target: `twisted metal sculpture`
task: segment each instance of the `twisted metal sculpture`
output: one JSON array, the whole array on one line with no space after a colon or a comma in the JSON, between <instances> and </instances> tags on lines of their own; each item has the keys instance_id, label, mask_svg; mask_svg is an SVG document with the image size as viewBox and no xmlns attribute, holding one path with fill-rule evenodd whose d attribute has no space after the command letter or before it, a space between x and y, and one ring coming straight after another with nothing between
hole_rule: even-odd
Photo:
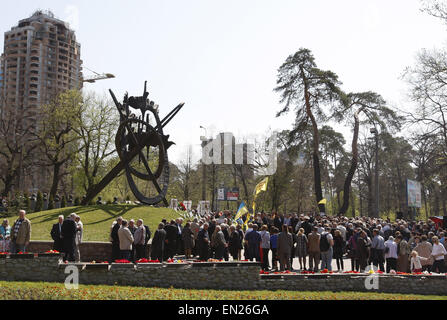
<instances>
[{"instance_id":1,"label":"twisted metal sculpture","mask_svg":"<svg viewBox=\"0 0 447 320\"><path fill-rule=\"evenodd\" d=\"M164 134L163 129L175 116L183 107L184 103L179 104L161 120L158 113L158 109L153 101L148 100L147 83L145 81L143 96L135 97L125 94L122 105L118 101L111 89L109 91L120 115L120 122L115 139L115 145L120 161L105 177L88 192L82 202L83 206L88 203L98 194L123 170L125 170L127 181L135 197L142 203L148 205L152 205L162 202L167 206L166 194L168 189L170 171L167 151L174 143L169 140L169 135ZM136 178L153 184L158 194L151 197L145 195L139 190L136 182ZM151 161L155 153L158 153L156 169L152 170L150 166ZM132 161L138 156L138 165L143 165L143 169L134 166L136 161ZM155 121L154 127L149 123L152 117ZM135 110L139 111L141 115L137 116L132 111Z\"/></svg>"}]
</instances>

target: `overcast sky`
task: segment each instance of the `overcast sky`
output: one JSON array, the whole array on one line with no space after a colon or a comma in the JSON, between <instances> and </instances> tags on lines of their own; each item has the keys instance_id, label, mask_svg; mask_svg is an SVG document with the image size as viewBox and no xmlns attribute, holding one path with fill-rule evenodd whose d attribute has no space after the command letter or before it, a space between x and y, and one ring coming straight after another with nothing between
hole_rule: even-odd
<instances>
[{"instance_id":1,"label":"overcast sky","mask_svg":"<svg viewBox=\"0 0 447 320\"><path fill-rule=\"evenodd\" d=\"M275 114L280 108L278 94L273 92L276 82L277 69L289 55L304 47L312 51L319 67L337 73L346 91L377 91L391 104L404 109L409 106L404 97L405 84L398 78L405 67L413 64L416 53L422 48L433 48L444 44L446 28L440 21L420 12L421 4L419 0L368 0L257 1L195 1L97 1L16 0L3 2L0 14L0 30L2 34L37 9L50 9L59 18L70 22L81 45L81 56L85 67L101 72L114 73L117 78L84 85L86 89L104 93L111 87L121 100L125 90L131 95L141 95L144 81L148 79L150 98L160 105L161 117L180 102L186 103L184 108L165 130L178 145L170 148L170 160L178 163L189 144L193 144L198 159L200 138L205 132L200 126L207 127L207 135L225 131L232 132L238 137L290 128L293 114L276 119ZM338 126L337 130L349 134L349 129ZM0 51L3 52L3 41L0 42ZM84 70L85 76L91 72Z\"/></svg>"}]
</instances>

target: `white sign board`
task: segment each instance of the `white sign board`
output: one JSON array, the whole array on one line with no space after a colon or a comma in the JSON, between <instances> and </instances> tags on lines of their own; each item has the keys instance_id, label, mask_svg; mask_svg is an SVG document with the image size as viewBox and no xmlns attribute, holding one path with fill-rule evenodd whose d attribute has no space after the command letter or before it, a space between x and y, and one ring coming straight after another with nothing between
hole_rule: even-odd
<instances>
[{"instance_id":1,"label":"white sign board","mask_svg":"<svg viewBox=\"0 0 447 320\"><path fill-rule=\"evenodd\" d=\"M184 206L185 206L187 211L191 211L192 206L192 202L191 200L185 201L187 200L183 201Z\"/></svg>"},{"instance_id":2,"label":"white sign board","mask_svg":"<svg viewBox=\"0 0 447 320\"><path fill-rule=\"evenodd\" d=\"M414 207L421 208L421 186L420 182L407 179L407 201L408 207Z\"/></svg>"},{"instance_id":3,"label":"white sign board","mask_svg":"<svg viewBox=\"0 0 447 320\"><path fill-rule=\"evenodd\" d=\"M210 213L210 201L199 201L199 204L197 208L197 211L200 216L204 216L206 214Z\"/></svg>"},{"instance_id":4,"label":"white sign board","mask_svg":"<svg viewBox=\"0 0 447 320\"><path fill-rule=\"evenodd\" d=\"M225 200L225 188L220 188L216 191L218 191L217 194L217 200Z\"/></svg>"}]
</instances>

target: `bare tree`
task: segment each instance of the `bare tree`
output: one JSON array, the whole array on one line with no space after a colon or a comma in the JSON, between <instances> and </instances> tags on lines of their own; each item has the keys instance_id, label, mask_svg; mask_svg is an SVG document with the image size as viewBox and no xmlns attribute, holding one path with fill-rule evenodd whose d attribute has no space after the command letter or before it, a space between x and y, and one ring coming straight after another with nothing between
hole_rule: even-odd
<instances>
[{"instance_id":1,"label":"bare tree","mask_svg":"<svg viewBox=\"0 0 447 320\"><path fill-rule=\"evenodd\" d=\"M11 190L20 182L21 168L32 166L34 158L34 153L38 144L36 139L32 137L32 134L34 126L29 115L25 114L17 113L17 110L9 108L4 104L0 119L0 164L0 179L5 183L1 195L6 197Z\"/></svg>"},{"instance_id":2,"label":"bare tree","mask_svg":"<svg viewBox=\"0 0 447 320\"><path fill-rule=\"evenodd\" d=\"M52 183L50 191L50 197L54 197L58 190L59 181L67 173L63 169L66 164L73 160L75 155L83 148L79 146L79 136L75 133L75 129L79 127L83 109L82 94L76 90L70 90L59 94L48 104L41 106L40 111L42 117L39 122L38 129L34 136L40 141L43 156L43 160L46 165L52 168L53 173L52 178Z\"/></svg>"}]
</instances>

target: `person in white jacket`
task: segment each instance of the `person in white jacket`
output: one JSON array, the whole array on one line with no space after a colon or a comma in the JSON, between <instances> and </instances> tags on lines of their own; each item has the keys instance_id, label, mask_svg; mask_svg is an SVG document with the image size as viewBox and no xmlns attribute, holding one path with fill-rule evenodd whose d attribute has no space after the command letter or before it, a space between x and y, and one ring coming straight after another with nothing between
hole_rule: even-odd
<instances>
[{"instance_id":1,"label":"person in white jacket","mask_svg":"<svg viewBox=\"0 0 447 320\"><path fill-rule=\"evenodd\" d=\"M447 253L445 248L442 243L439 242L439 238L435 235L432 239L433 244L432 255L435 261L434 262L432 267L432 271L436 272L441 273L445 272L444 269L445 268L444 257Z\"/></svg>"}]
</instances>

